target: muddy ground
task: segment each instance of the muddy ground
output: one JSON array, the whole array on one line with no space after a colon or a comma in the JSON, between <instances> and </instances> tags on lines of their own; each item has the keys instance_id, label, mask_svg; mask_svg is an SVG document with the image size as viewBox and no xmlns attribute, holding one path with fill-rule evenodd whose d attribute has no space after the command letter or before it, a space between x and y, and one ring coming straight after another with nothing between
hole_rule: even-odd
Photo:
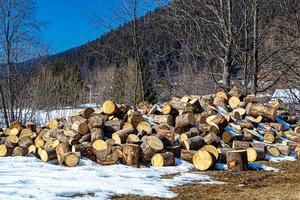
<instances>
[{"instance_id":1,"label":"muddy ground","mask_svg":"<svg viewBox=\"0 0 300 200\"><path fill-rule=\"evenodd\" d=\"M171 189L179 195L174 199L181 199L198 200L203 199L207 200L211 199L218 200L270 200L300 200L300 160L292 162L281 162L277 163L269 162L261 162L267 165L280 169L280 172L250 171L238 173L232 173L221 171L209 171L205 173L213 177L217 180L226 182L227 184L216 185L202 184L191 184L173 188ZM123 200L124 199L146 199L153 200L162 198L143 197L128 195L129 196L114 197L113 199Z\"/></svg>"}]
</instances>

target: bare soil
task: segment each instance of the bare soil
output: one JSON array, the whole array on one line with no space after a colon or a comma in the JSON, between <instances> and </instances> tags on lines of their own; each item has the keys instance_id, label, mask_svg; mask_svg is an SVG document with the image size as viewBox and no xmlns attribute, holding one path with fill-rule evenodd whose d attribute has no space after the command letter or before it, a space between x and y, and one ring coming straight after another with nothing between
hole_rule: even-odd
<instances>
[{"instance_id":1,"label":"bare soil","mask_svg":"<svg viewBox=\"0 0 300 200\"><path fill-rule=\"evenodd\" d=\"M179 195L174 199L183 199L198 200L202 199L209 200L207 199L222 200L245 200L243 199L252 200L300 200L300 160L292 162L281 162L277 163L269 162L261 162L267 165L280 169L279 173L262 171L249 171L237 173L233 173L221 171L208 171L204 173L213 177L217 180L226 182L227 184L216 185L204 184L192 184L171 188L175 192ZM127 195L125 196L117 196L112 199L119 199L117 200L130 199L145 199L154 200L162 198L144 197Z\"/></svg>"}]
</instances>

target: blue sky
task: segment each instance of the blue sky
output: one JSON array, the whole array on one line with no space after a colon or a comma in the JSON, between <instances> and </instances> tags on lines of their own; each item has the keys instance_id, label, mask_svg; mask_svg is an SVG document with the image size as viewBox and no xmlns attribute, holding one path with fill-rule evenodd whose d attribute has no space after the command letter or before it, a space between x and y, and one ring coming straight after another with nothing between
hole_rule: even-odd
<instances>
[{"instance_id":1,"label":"blue sky","mask_svg":"<svg viewBox=\"0 0 300 200\"><path fill-rule=\"evenodd\" d=\"M108 22L115 16L113 10L121 9L120 8L119 0L37 0L37 4L38 8L37 13L37 18L42 21L46 21L46 27L41 30L41 37L46 43L50 45L50 49L51 53L57 53L80 45L95 39L108 30L104 28L97 28L92 24L91 19L95 13L106 18ZM155 8L155 3L150 4L146 4L142 5L141 14Z\"/></svg>"}]
</instances>

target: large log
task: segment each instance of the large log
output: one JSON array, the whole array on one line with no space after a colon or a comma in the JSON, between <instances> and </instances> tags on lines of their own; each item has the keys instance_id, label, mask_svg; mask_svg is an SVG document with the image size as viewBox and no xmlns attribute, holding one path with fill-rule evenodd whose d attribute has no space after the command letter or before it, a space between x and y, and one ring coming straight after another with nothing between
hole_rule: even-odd
<instances>
[{"instance_id":1,"label":"large log","mask_svg":"<svg viewBox=\"0 0 300 200\"><path fill-rule=\"evenodd\" d=\"M154 154L159 152L162 151L164 146L161 140L158 138L154 136L147 136L143 141L143 142L140 147L143 153L143 160L147 162L148 160L149 162Z\"/></svg>"},{"instance_id":2,"label":"large log","mask_svg":"<svg viewBox=\"0 0 300 200\"><path fill-rule=\"evenodd\" d=\"M277 108L275 107L270 106L262 104L258 104L248 103L247 107L246 108L246 113L254 117L262 116L269 120L274 121L276 119L277 115Z\"/></svg>"},{"instance_id":3,"label":"large log","mask_svg":"<svg viewBox=\"0 0 300 200\"><path fill-rule=\"evenodd\" d=\"M116 164L118 161L119 160L118 151L116 148L111 147L103 150L96 150L94 149L92 150L96 157L97 164L98 163L102 165L107 165Z\"/></svg>"},{"instance_id":4,"label":"large log","mask_svg":"<svg viewBox=\"0 0 300 200\"><path fill-rule=\"evenodd\" d=\"M157 167L170 166L174 166L175 164L175 158L173 153L169 152L166 152L162 153L158 153L154 154L152 158L151 157L151 162L152 166Z\"/></svg>"},{"instance_id":5,"label":"large log","mask_svg":"<svg viewBox=\"0 0 300 200\"><path fill-rule=\"evenodd\" d=\"M181 115L176 117L176 127L183 127L191 125L194 125L195 121L195 119L194 114L190 113L186 113L188 114Z\"/></svg>"},{"instance_id":6,"label":"large log","mask_svg":"<svg viewBox=\"0 0 300 200\"><path fill-rule=\"evenodd\" d=\"M229 151L226 153L226 157L227 163L228 171L237 172L244 171L248 169L248 165L247 150L236 150L234 151Z\"/></svg>"},{"instance_id":7,"label":"large log","mask_svg":"<svg viewBox=\"0 0 300 200\"><path fill-rule=\"evenodd\" d=\"M116 105L113 101L109 100L106 100L102 105L102 109L105 114L107 115L111 115L115 114L117 110L117 106Z\"/></svg>"},{"instance_id":8,"label":"large log","mask_svg":"<svg viewBox=\"0 0 300 200\"><path fill-rule=\"evenodd\" d=\"M251 147L247 148L247 154L248 162L253 162L257 161L264 160L265 156L265 152L264 149L260 148L256 148Z\"/></svg>"},{"instance_id":9,"label":"large log","mask_svg":"<svg viewBox=\"0 0 300 200\"><path fill-rule=\"evenodd\" d=\"M201 171L204 171L209 169L214 166L215 161L215 157L210 153L204 150L198 150L193 156L192 161L195 168Z\"/></svg>"},{"instance_id":10,"label":"large log","mask_svg":"<svg viewBox=\"0 0 300 200\"><path fill-rule=\"evenodd\" d=\"M204 146L204 141L202 136L197 136L190 138L184 141L183 140L183 145L184 149L191 150L198 150L202 147Z\"/></svg>"},{"instance_id":11,"label":"large log","mask_svg":"<svg viewBox=\"0 0 300 200\"><path fill-rule=\"evenodd\" d=\"M133 144L129 144L127 143L123 145L123 160L124 164L128 165L129 166L134 166L138 167L139 165L139 155L140 149L139 145Z\"/></svg>"}]
</instances>

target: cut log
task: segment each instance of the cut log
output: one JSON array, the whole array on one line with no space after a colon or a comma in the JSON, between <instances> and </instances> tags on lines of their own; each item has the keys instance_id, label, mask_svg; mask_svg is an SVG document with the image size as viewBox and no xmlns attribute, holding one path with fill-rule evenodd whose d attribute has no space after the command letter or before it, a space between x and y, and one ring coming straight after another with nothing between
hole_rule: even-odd
<instances>
[{"instance_id":1,"label":"cut log","mask_svg":"<svg viewBox=\"0 0 300 200\"><path fill-rule=\"evenodd\" d=\"M210 153L206 151L202 150L199 150L193 155L192 162L195 168L201 171L204 171L209 169L214 166L215 160L214 156Z\"/></svg>"},{"instance_id":2,"label":"cut log","mask_svg":"<svg viewBox=\"0 0 300 200\"><path fill-rule=\"evenodd\" d=\"M48 123L48 127L51 129L58 128L59 126L59 119L53 118L55 119L51 119Z\"/></svg>"},{"instance_id":3,"label":"cut log","mask_svg":"<svg viewBox=\"0 0 300 200\"><path fill-rule=\"evenodd\" d=\"M81 134L82 135L84 135L88 133L89 131L88 125L86 120L82 121L77 121L72 124L72 129L77 132Z\"/></svg>"},{"instance_id":4,"label":"cut log","mask_svg":"<svg viewBox=\"0 0 300 200\"><path fill-rule=\"evenodd\" d=\"M118 152L116 148L111 147L103 150L98 150L93 149L93 153L95 154L97 163L101 164L102 165L108 165L115 164L119 161Z\"/></svg>"},{"instance_id":5,"label":"cut log","mask_svg":"<svg viewBox=\"0 0 300 200\"><path fill-rule=\"evenodd\" d=\"M144 119L141 113L139 112L132 112L128 117L128 122L132 124L134 128L137 128L137 126L139 123L144 121Z\"/></svg>"},{"instance_id":6,"label":"cut log","mask_svg":"<svg viewBox=\"0 0 300 200\"><path fill-rule=\"evenodd\" d=\"M68 143L60 143L56 148L55 150L56 152L58 162L60 165L64 165L69 167L73 167L77 165L79 162L79 158L77 154L70 151L70 147Z\"/></svg>"},{"instance_id":7,"label":"cut log","mask_svg":"<svg viewBox=\"0 0 300 200\"><path fill-rule=\"evenodd\" d=\"M105 114L108 115L112 115L116 113L117 109L117 107L114 102L110 100L106 100L102 105L102 109Z\"/></svg>"},{"instance_id":8,"label":"cut log","mask_svg":"<svg viewBox=\"0 0 300 200\"><path fill-rule=\"evenodd\" d=\"M191 128L189 131L184 133L180 135L180 140L183 141L188 140L188 139L199 135L200 133L199 129L197 128Z\"/></svg>"},{"instance_id":9,"label":"cut log","mask_svg":"<svg viewBox=\"0 0 300 200\"><path fill-rule=\"evenodd\" d=\"M192 113L189 113L179 116L176 117L176 127L183 127L191 125L194 125L195 121L195 118L193 114Z\"/></svg>"},{"instance_id":10,"label":"cut log","mask_svg":"<svg viewBox=\"0 0 300 200\"><path fill-rule=\"evenodd\" d=\"M230 107L233 109L237 108L240 104L240 99L237 97L234 96L230 97L230 98L228 102Z\"/></svg>"},{"instance_id":11,"label":"cut log","mask_svg":"<svg viewBox=\"0 0 300 200\"><path fill-rule=\"evenodd\" d=\"M226 153L226 157L227 163L228 171L237 172L244 171L248 169L248 165L247 150L236 150L234 151L229 151Z\"/></svg>"},{"instance_id":12,"label":"cut log","mask_svg":"<svg viewBox=\"0 0 300 200\"><path fill-rule=\"evenodd\" d=\"M203 137L205 144L209 145L211 144L215 144L215 146L218 142L219 144L220 139L216 134L211 132L212 133L210 133Z\"/></svg>"},{"instance_id":13,"label":"cut log","mask_svg":"<svg viewBox=\"0 0 300 200\"><path fill-rule=\"evenodd\" d=\"M143 154L143 160L147 162L148 160L149 162L154 154L159 152L162 151L164 146L161 140L158 138L154 136L147 136L143 141L142 145L141 143L141 147Z\"/></svg>"},{"instance_id":14,"label":"cut log","mask_svg":"<svg viewBox=\"0 0 300 200\"><path fill-rule=\"evenodd\" d=\"M272 131L267 131L266 133L265 131L264 137L264 141L270 143L274 143L275 141L275 139L276 133Z\"/></svg>"},{"instance_id":15,"label":"cut log","mask_svg":"<svg viewBox=\"0 0 300 200\"><path fill-rule=\"evenodd\" d=\"M101 128L93 128L89 131L91 132L90 137L90 141L93 142L98 139L103 139L104 137L104 130Z\"/></svg>"},{"instance_id":16,"label":"cut log","mask_svg":"<svg viewBox=\"0 0 300 200\"><path fill-rule=\"evenodd\" d=\"M19 146L25 149L27 149L31 144L32 146L33 142L31 138L32 137L23 137L19 139L18 144Z\"/></svg>"},{"instance_id":17,"label":"cut log","mask_svg":"<svg viewBox=\"0 0 300 200\"><path fill-rule=\"evenodd\" d=\"M158 153L154 154L151 160L151 162L152 166L157 167L170 166L174 166L175 164L175 158L173 153L169 152L164 152L166 153Z\"/></svg>"},{"instance_id":18,"label":"cut log","mask_svg":"<svg viewBox=\"0 0 300 200\"><path fill-rule=\"evenodd\" d=\"M202 147L204 146L204 141L202 136L197 136L190 138L187 140L183 141L183 145L184 149L191 150L198 150Z\"/></svg>"},{"instance_id":19,"label":"cut log","mask_svg":"<svg viewBox=\"0 0 300 200\"><path fill-rule=\"evenodd\" d=\"M0 144L0 157L8 156L7 155L8 151L7 147L3 144Z\"/></svg>"},{"instance_id":20,"label":"cut log","mask_svg":"<svg viewBox=\"0 0 300 200\"><path fill-rule=\"evenodd\" d=\"M193 155L198 151L192 150L181 149L181 154L180 159L184 160L190 163L192 163L192 161Z\"/></svg>"},{"instance_id":21,"label":"cut log","mask_svg":"<svg viewBox=\"0 0 300 200\"><path fill-rule=\"evenodd\" d=\"M233 138L232 134L228 131L224 131L221 136L223 142L227 144L231 142L233 139Z\"/></svg>"},{"instance_id":22,"label":"cut log","mask_svg":"<svg viewBox=\"0 0 300 200\"><path fill-rule=\"evenodd\" d=\"M92 108L86 108L84 109L80 112L80 114L81 116L86 119L89 119L90 116L92 116L90 115L96 111Z\"/></svg>"},{"instance_id":23,"label":"cut log","mask_svg":"<svg viewBox=\"0 0 300 200\"><path fill-rule=\"evenodd\" d=\"M281 154L288 156L290 152L290 147L287 145L278 145L276 146Z\"/></svg>"},{"instance_id":24,"label":"cut log","mask_svg":"<svg viewBox=\"0 0 300 200\"><path fill-rule=\"evenodd\" d=\"M140 149L139 145L133 144L129 144L127 143L123 145L123 160L124 164L128 165L129 166L133 166L138 167L139 165L139 155Z\"/></svg>"},{"instance_id":25,"label":"cut log","mask_svg":"<svg viewBox=\"0 0 300 200\"><path fill-rule=\"evenodd\" d=\"M144 131L148 134L151 134L152 132L152 128L150 123L144 121L140 122L137 126L137 131L139 132Z\"/></svg>"},{"instance_id":26,"label":"cut log","mask_svg":"<svg viewBox=\"0 0 300 200\"><path fill-rule=\"evenodd\" d=\"M233 150L234 149L228 148L218 148L217 150L219 154L217 162L220 163L227 163L226 157L226 153Z\"/></svg>"},{"instance_id":27,"label":"cut log","mask_svg":"<svg viewBox=\"0 0 300 200\"><path fill-rule=\"evenodd\" d=\"M173 126L174 124L174 119L172 115L150 115L150 117L155 123L162 124L166 124L170 126Z\"/></svg>"},{"instance_id":28,"label":"cut log","mask_svg":"<svg viewBox=\"0 0 300 200\"><path fill-rule=\"evenodd\" d=\"M206 145L201 149L210 153L214 156L215 160L218 160L219 156L219 152L217 148L215 146L211 145Z\"/></svg>"},{"instance_id":29,"label":"cut log","mask_svg":"<svg viewBox=\"0 0 300 200\"><path fill-rule=\"evenodd\" d=\"M227 106L228 100L222 97L215 97L213 103L214 106L216 106L224 108L226 110L227 110Z\"/></svg>"},{"instance_id":30,"label":"cut log","mask_svg":"<svg viewBox=\"0 0 300 200\"><path fill-rule=\"evenodd\" d=\"M104 123L105 117L103 116L95 115L97 116L93 116L88 119L89 123L88 121L88 125L89 129L96 128L102 128L104 127Z\"/></svg>"},{"instance_id":31,"label":"cut log","mask_svg":"<svg viewBox=\"0 0 300 200\"><path fill-rule=\"evenodd\" d=\"M280 156L280 152L277 147L273 146L267 146L266 150L268 154L272 155L274 157L279 157Z\"/></svg>"},{"instance_id":32,"label":"cut log","mask_svg":"<svg viewBox=\"0 0 300 200\"><path fill-rule=\"evenodd\" d=\"M53 149L49 149L47 150L41 149L38 153L39 155L41 160L45 162L49 161L56 158L57 157L56 152L54 147Z\"/></svg>"},{"instance_id":33,"label":"cut log","mask_svg":"<svg viewBox=\"0 0 300 200\"><path fill-rule=\"evenodd\" d=\"M162 113L165 115L169 115L167 114L174 115L178 115L179 113L177 112L179 111L174 108L168 103L167 103L163 105L162 108Z\"/></svg>"},{"instance_id":34,"label":"cut log","mask_svg":"<svg viewBox=\"0 0 300 200\"><path fill-rule=\"evenodd\" d=\"M107 143L105 141L99 139L95 140L92 144L92 147L96 150L98 151L101 150L107 149L108 147Z\"/></svg>"},{"instance_id":35,"label":"cut log","mask_svg":"<svg viewBox=\"0 0 300 200\"><path fill-rule=\"evenodd\" d=\"M141 143L140 142L140 140L138 136L134 134L129 134L126 140L126 143L135 144Z\"/></svg>"},{"instance_id":36,"label":"cut log","mask_svg":"<svg viewBox=\"0 0 300 200\"><path fill-rule=\"evenodd\" d=\"M248 162L253 162L257 161L264 160L265 156L265 152L264 149L258 148L249 147L248 149L247 147L247 154Z\"/></svg>"},{"instance_id":37,"label":"cut log","mask_svg":"<svg viewBox=\"0 0 300 200\"><path fill-rule=\"evenodd\" d=\"M165 150L174 154L175 158L180 158L181 154L181 149L180 145L176 145L172 146L165 146L164 148Z\"/></svg>"},{"instance_id":38,"label":"cut log","mask_svg":"<svg viewBox=\"0 0 300 200\"><path fill-rule=\"evenodd\" d=\"M24 148L18 146L14 148L13 151L12 156L25 156L27 154L27 150Z\"/></svg>"},{"instance_id":39,"label":"cut log","mask_svg":"<svg viewBox=\"0 0 300 200\"><path fill-rule=\"evenodd\" d=\"M246 113L254 117L262 116L269 120L275 121L274 120L276 119L277 115L277 108L275 108L271 106L261 104L257 104L249 103L246 108Z\"/></svg>"},{"instance_id":40,"label":"cut log","mask_svg":"<svg viewBox=\"0 0 300 200\"><path fill-rule=\"evenodd\" d=\"M238 150L245 150L250 147L250 143L246 141L244 141L234 140L232 146L233 149Z\"/></svg>"},{"instance_id":41,"label":"cut log","mask_svg":"<svg viewBox=\"0 0 300 200\"><path fill-rule=\"evenodd\" d=\"M129 134L133 134L135 133L135 129L133 128L125 128L127 129L122 129L112 134L112 139L114 139L117 144L121 144L125 143Z\"/></svg>"}]
</instances>

